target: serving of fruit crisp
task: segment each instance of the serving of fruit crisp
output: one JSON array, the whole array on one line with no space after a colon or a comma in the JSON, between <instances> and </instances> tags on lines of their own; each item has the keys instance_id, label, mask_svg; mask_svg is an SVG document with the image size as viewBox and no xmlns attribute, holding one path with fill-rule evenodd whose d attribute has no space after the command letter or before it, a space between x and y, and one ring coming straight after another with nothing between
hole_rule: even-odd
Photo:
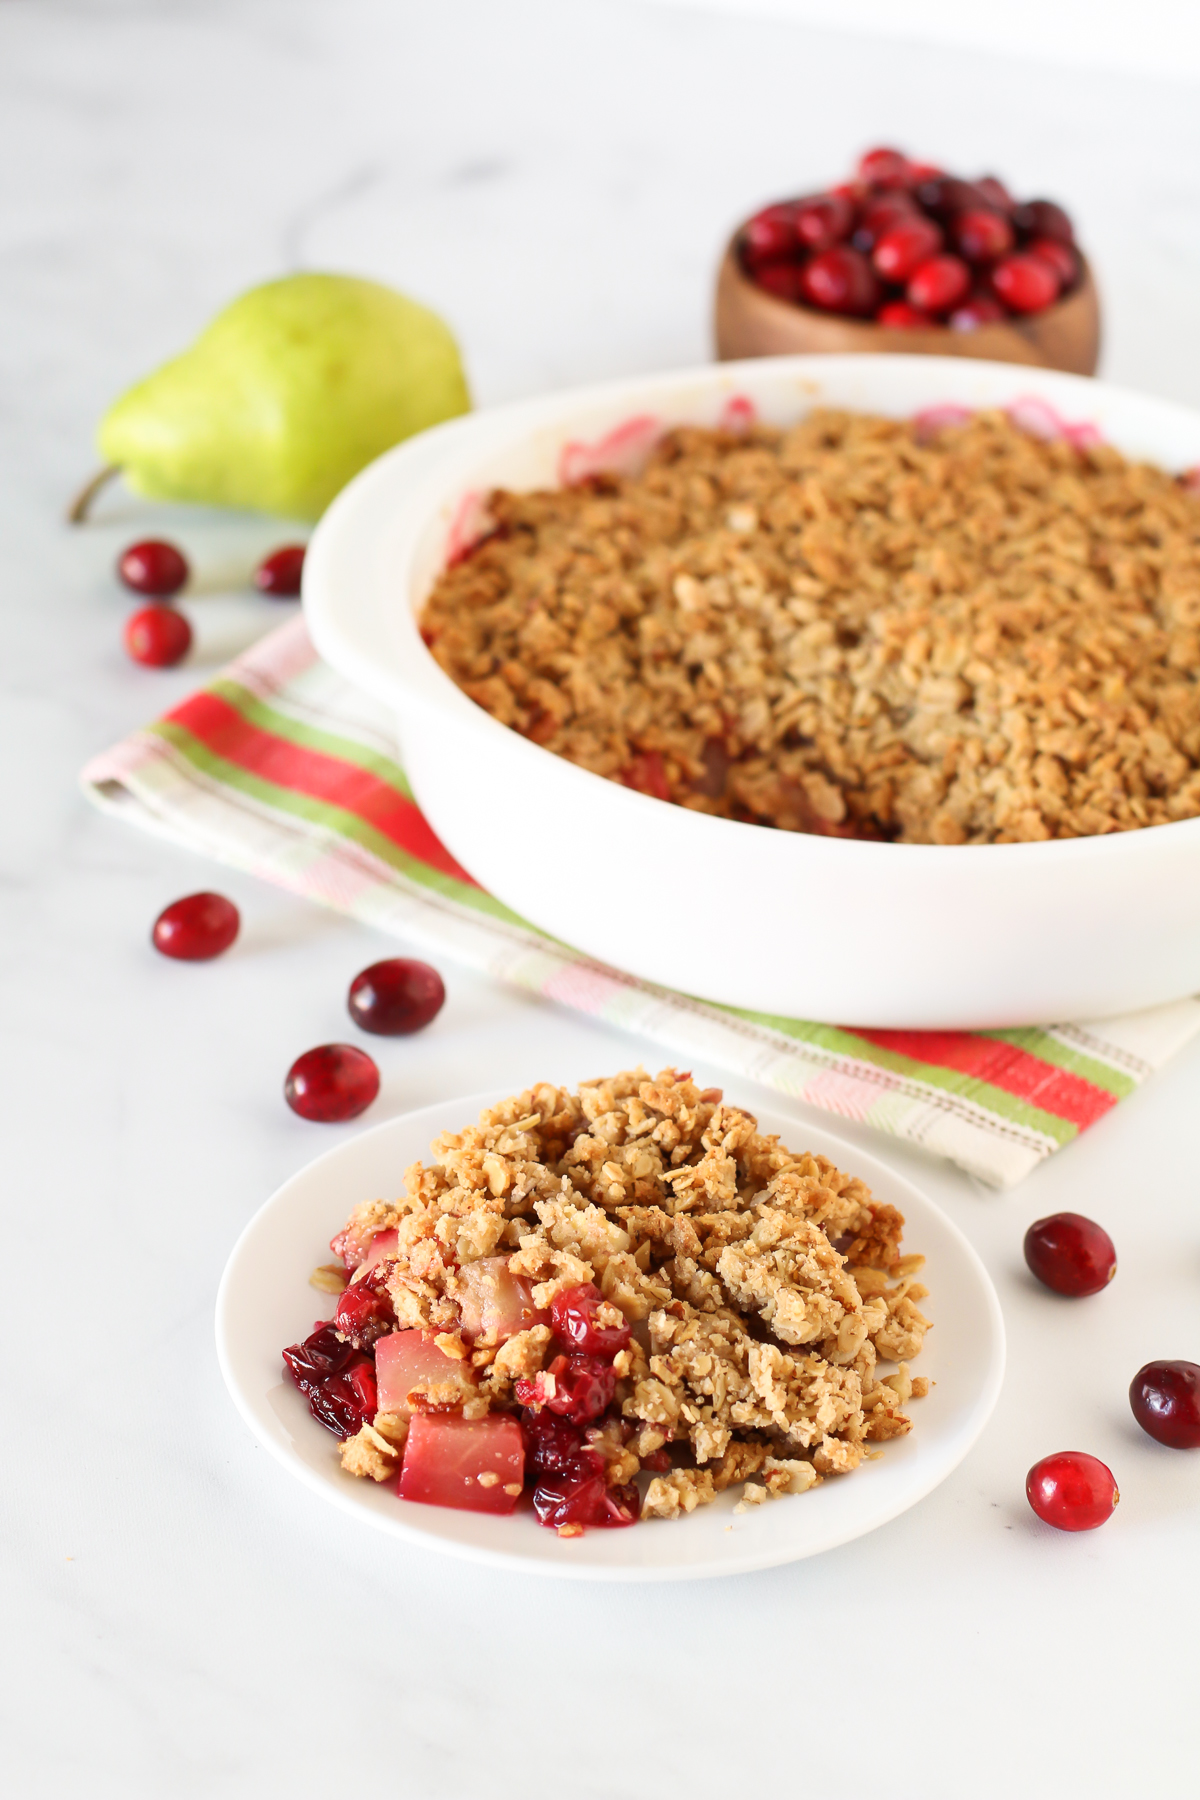
<instances>
[{"instance_id":1,"label":"serving of fruit crisp","mask_svg":"<svg viewBox=\"0 0 1200 1800\"><path fill-rule=\"evenodd\" d=\"M851 1474L874 1445L912 1429L903 1407L929 1385L908 1371L930 1324L917 1307L927 1291L914 1277L924 1258L900 1253L903 1216L829 1161L758 1132L755 1117L671 1068L651 1079L641 1067L566 1090L545 1082L483 1111L478 1124L435 1139L430 1160L407 1169L405 1198L359 1203L330 1245L339 1261L314 1272L314 1285L340 1292L334 1318L282 1354L314 1417L341 1439L341 1466L350 1476L393 1482L404 1500L508 1515L528 1489L536 1518L563 1536L688 1513L740 1482L743 1507L815 1486L824 1476Z\"/></svg>"}]
</instances>

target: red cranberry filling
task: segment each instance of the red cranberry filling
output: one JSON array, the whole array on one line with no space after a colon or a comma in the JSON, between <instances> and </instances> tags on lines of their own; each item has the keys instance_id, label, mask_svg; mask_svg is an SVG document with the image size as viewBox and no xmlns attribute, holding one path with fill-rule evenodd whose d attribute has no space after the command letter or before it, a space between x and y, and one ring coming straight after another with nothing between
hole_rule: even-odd
<instances>
[{"instance_id":1,"label":"red cranberry filling","mask_svg":"<svg viewBox=\"0 0 1200 1800\"><path fill-rule=\"evenodd\" d=\"M544 1475L538 1481L533 1493L534 1510L543 1525L554 1528L566 1525L608 1528L635 1524L640 1512L640 1495L634 1483L611 1489L606 1485L602 1461L593 1454L585 1453L556 1473Z\"/></svg>"},{"instance_id":2,"label":"red cranberry filling","mask_svg":"<svg viewBox=\"0 0 1200 1800\"><path fill-rule=\"evenodd\" d=\"M380 1337L390 1332L396 1324L393 1303L386 1291L377 1284L372 1274L346 1288L338 1300L334 1322L337 1330L358 1349L366 1350Z\"/></svg>"},{"instance_id":3,"label":"red cranberry filling","mask_svg":"<svg viewBox=\"0 0 1200 1800\"><path fill-rule=\"evenodd\" d=\"M515 1385L516 1398L524 1406L546 1406L554 1413L570 1419L581 1425L592 1422L608 1408L615 1394L616 1374L610 1363L590 1354L575 1353L568 1356L558 1356L551 1363L547 1372L555 1378L553 1384L546 1383L545 1375L518 1379Z\"/></svg>"},{"instance_id":4,"label":"red cranberry filling","mask_svg":"<svg viewBox=\"0 0 1200 1800\"><path fill-rule=\"evenodd\" d=\"M576 1349L609 1359L628 1346L631 1339L630 1325L623 1319L618 1326L601 1326L596 1323L596 1313L604 1303L599 1291L591 1282L559 1291L551 1302L551 1316L555 1333L559 1339Z\"/></svg>"},{"instance_id":5,"label":"red cranberry filling","mask_svg":"<svg viewBox=\"0 0 1200 1800\"><path fill-rule=\"evenodd\" d=\"M283 1360L293 1381L306 1397L312 1416L339 1438L351 1437L376 1415L378 1408L375 1372L369 1359L340 1339L333 1324L319 1324L306 1340L283 1349Z\"/></svg>"}]
</instances>

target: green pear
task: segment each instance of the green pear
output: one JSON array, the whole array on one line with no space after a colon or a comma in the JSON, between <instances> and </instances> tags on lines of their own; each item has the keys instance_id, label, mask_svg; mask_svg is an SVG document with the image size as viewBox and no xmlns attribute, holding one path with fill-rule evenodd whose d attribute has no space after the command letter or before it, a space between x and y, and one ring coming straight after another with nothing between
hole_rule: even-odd
<instances>
[{"instance_id":1,"label":"green pear","mask_svg":"<svg viewBox=\"0 0 1200 1800\"><path fill-rule=\"evenodd\" d=\"M97 441L106 464L119 467L134 490L150 498L254 510L301 519L316 519L340 489L379 453L425 428L470 409L470 398L455 339L437 314L381 284L340 275L305 273L274 281L247 292L217 316L190 349L133 387L114 404L101 423Z\"/></svg>"}]
</instances>

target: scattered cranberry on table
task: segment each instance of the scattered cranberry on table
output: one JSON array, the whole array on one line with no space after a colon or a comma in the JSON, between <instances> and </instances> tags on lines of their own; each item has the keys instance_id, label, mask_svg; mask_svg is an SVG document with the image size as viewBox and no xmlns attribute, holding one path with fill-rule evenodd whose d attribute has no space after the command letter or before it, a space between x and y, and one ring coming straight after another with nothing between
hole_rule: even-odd
<instances>
[{"instance_id":1,"label":"scattered cranberry on table","mask_svg":"<svg viewBox=\"0 0 1200 1800\"><path fill-rule=\"evenodd\" d=\"M1157 1441L1171 1448L1188 1449L1200 1447L1200 1364L1181 1360L1148 1362L1134 1377L1129 1393L1131 1407L1138 1424Z\"/></svg>"},{"instance_id":2,"label":"scattered cranberry on table","mask_svg":"<svg viewBox=\"0 0 1200 1800\"><path fill-rule=\"evenodd\" d=\"M301 1055L292 1065L285 1080L284 1092L288 1105L302 1117L313 1122L338 1123L357 1117L376 1099L380 1084L379 1069L366 1053L351 1045L333 1043L314 1048Z\"/></svg>"},{"instance_id":3,"label":"scattered cranberry on table","mask_svg":"<svg viewBox=\"0 0 1200 1800\"><path fill-rule=\"evenodd\" d=\"M272 598L294 598L300 595L305 552L305 545L288 545L280 548L264 558L255 571L254 584L259 591Z\"/></svg>"},{"instance_id":4,"label":"scattered cranberry on table","mask_svg":"<svg viewBox=\"0 0 1200 1800\"><path fill-rule=\"evenodd\" d=\"M162 599L170 598L182 589L188 579L189 566L183 554L169 542L158 540L144 540L129 546L121 555L117 564L118 577L127 588L142 595Z\"/></svg>"},{"instance_id":5,"label":"scattered cranberry on table","mask_svg":"<svg viewBox=\"0 0 1200 1800\"><path fill-rule=\"evenodd\" d=\"M371 1034L391 1036L411 1034L427 1026L439 1013L445 1001L445 985L436 970L422 961L404 958L390 958L371 965L355 976L349 990L347 1007L355 1023Z\"/></svg>"},{"instance_id":6,"label":"scattered cranberry on table","mask_svg":"<svg viewBox=\"0 0 1200 1800\"><path fill-rule=\"evenodd\" d=\"M1026 1479L1026 1495L1032 1509L1042 1521L1057 1529L1071 1532L1095 1529L1104 1523L1114 1511L1120 1496L1111 1470L1098 1459L1086 1453L1065 1451L1043 1458L1031 1468Z\"/></svg>"},{"instance_id":7,"label":"scattered cranberry on table","mask_svg":"<svg viewBox=\"0 0 1200 1800\"><path fill-rule=\"evenodd\" d=\"M1107 1232L1095 1222L1077 1213L1063 1212L1036 1221L1026 1232L1023 1248L1027 1265L1038 1280L1059 1294L1071 1297L1085 1297L1101 1291L1115 1276L1117 1265L1115 1248Z\"/></svg>"},{"instance_id":8,"label":"scattered cranberry on table","mask_svg":"<svg viewBox=\"0 0 1200 1800\"><path fill-rule=\"evenodd\" d=\"M197 961L211 960L226 951L236 939L240 925L239 911L233 903L219 893L204 891L179 899L163 910L152 928L152 944L163 954L176 960Z\"/></svg>"},{"instance_id":9,"label":"scattered cranberry on table","mask_svg":"<svg viewBox=\"0 0 1200 1800\"><path fill-rule=\"evenodd\" d=\"M131 615L126 622L123 634L126 650L132 659L147 667L172 667L186 655L192 641L192 630L185 616L171 607L163 605L151 605Z\"/></svg>"},{"instance_id":10,"label":"scattered cranberry on table","mask_svg":"<svg viewBox=\"0 0 1200 1800\"><path fill-rule=\"evenodd\" d=\"M993 175L969 182L911 161L896 149L879 147L861 157L854 181L826 192L766 206L743 226L737 247L743 269L758 286L780 300L900 329L944 325L961 331L1044 310L1077 286L1082 272L1070 219L1057 203L1040 198L1019 205Z\"/></svg>"}]
</instances>

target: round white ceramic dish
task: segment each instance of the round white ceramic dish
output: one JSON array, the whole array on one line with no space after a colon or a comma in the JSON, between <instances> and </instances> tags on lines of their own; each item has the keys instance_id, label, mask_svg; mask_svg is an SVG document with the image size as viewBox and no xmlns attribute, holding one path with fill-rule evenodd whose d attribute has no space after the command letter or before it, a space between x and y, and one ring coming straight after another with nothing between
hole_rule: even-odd
<instances>
[{"instance_id":1,"label":"round white ceramic dish","mask_svg":"<svg viewBox=\"0 0 1200 1800\"><path fill-rule=\"evenodd\" d=\"M334 1438L312 1419L301 1395L283 1374L280 1349L310 1332L316 1316L332 1316L333 1302L307 1285L312 1267L329 1259L328 1241L357 1202L402 1191L403 1168L425 1153L437 1132L460 1129L500 1095L476 1095L415 1111L355 1137L318 1158L278 1189L249 1224L230 1256L216 1302L216 1340L221 1369L237 1408L259 1442L295 1477L332 1504L393 1537L483 1562L591 1580L664 1580L731 1574L799 1560L860 1536L904 1512L945 1479L967 1454L992 1413L1003 1376L1005 1345L999 1302L981 1261L959 1230L920 1191L882 1164L823 1130L781 1115L759 1113L760 1127L827 1156L867 1180L877 1198L899 1207L906 1219L905 1247L928 1257L921 1278L931 1290L921 1307L934 1323L916 1368L935 1382L927 1398L912 1403L913 1431L848 1478L827 1480L811 1492L735 1514L738 1490L678 1521L647 1521L629 1529L588 1531L582 1539L562 1541L524 1509L502 1518L400 1501L393 1487L347 1476L340 1470Z\"/></svg>"},{"instance_id":2,"label":"round white ceramic dish","mask_svg":"<svg viewBox=\"0 0 1200 1800\"><path fill-rule=\"evenodd\" d=\"M448 554L468 536L473 509L492 486L536 487L637 458L657 430L679 422L716 423L743 400L764 420L785 425L819 404L907 417L930 407L1010 406L1032 398L1043 417L1090 427L1123 451L1176 471L1200 463L1200 413L1083 378L1015 366L935 357L826 356L758 360L611 384L458 421L383 456L343 491L318 526L305 563L304 603L316 644L331 664L394 707L405 766L422 809L450 850L484 886L533 924L613 966L697 996L754 1011L870 1026L999 1027L1098 1017L1145 1007L1200 990L1200 819L1102 838L975 847L907 846L786 833L675 808L582 770L500 725L452 684L422 644L415 616Z\"/></svg>"}]
</instances>

